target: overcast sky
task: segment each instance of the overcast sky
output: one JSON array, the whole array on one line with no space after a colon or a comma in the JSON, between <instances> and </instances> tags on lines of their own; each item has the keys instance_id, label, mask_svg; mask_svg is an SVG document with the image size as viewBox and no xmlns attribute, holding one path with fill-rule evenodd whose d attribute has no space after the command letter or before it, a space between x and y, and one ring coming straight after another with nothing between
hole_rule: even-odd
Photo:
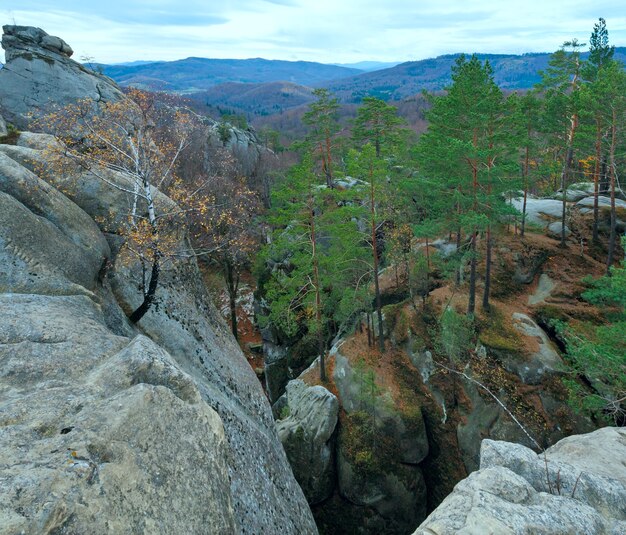
<instances>
[{"instance_id":1,"label":"overcast sky","mask_svg":"<svg viewBox=\"0 0 626 535\"><path fill-rule=\"evenodd\" d=\"M594 23L600 15L606 19L612 44L626 45L626 11L623 0L500 0L177 0L0 0L0 23L42 27L50 34L60 36L74 48L76 60L88 55L103 63L139 60L172 60L192 56L218 58L241 58L262 57L270 59L305 60L333 63L367 60L390 61L407 61L456 52L495 52L516 53L555 50L564 41L575 37L586 43Z\"/></svg>"}]
</instances>

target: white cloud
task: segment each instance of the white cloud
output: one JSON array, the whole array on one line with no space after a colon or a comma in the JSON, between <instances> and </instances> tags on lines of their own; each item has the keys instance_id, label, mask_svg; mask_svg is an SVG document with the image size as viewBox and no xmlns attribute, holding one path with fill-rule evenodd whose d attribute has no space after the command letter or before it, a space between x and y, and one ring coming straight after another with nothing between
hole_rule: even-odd
<instances>
[{"instance_id":1,"label":"white cloud","mask_svg":"<svg viewBox=\"0 0 626 535\"><path fill-rule=\"evenodd\" d=\"M626 45L626 20L621 2L601 0L591 3L580 0L528 0L524 2L428 0L236 0L187 0L184 5L175 0L20 0L18 9L0 8L0 23L38 26L66 40L76 50L76 57L90 55L102 62L160 59L169 60L192 56L230 58L265 57L272 59L297 59L330 62L348 62L364 60L401 61L420 59L453 52L494 52L513 53L554 50L565 40L574 37L587 42L593 24L599 16L606 17L612 43Z\"/></svg>"}]
</instances>

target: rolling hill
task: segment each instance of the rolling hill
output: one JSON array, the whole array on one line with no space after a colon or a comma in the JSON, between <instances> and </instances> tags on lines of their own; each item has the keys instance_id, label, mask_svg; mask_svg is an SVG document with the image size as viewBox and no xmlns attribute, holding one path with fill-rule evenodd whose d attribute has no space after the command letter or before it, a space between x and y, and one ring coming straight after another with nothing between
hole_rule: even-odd
<instances>
[{"instance_id":1,"label":"rolling hill","mask_svg":"<svg viewBox=\"0 0 626 535\"><path fill-rule=\"evenodd\" d=\"M391 68L361 74L323 84L344 102L357 102L367 95L374 96L387 100L397 101L415 94L423 90L433 91L442 89L451 82L451 68L460 54L453 54L425 60L403 63ZM481 61L489 60L493 68L495 81L503 89L529 89L540 80L540 71L547 69L550 53L531 53L521 55L489 54L476 54ZM616 48L615 58L626 62L626 47Z\"/></svg>"},{"instance_id":2,"label":"rolling hill","mask_svg":"<svg viewBox=\"0 0 626 535\"><path fill-rule=\"evenodd\" d=\"M283 81L310 86L323 83L327 81L355 75L363 71L356 69L311 62L268 60L259 58L242 60L230 59L209 59L193 57L181 60L133 65L98 65L102 72L123 86L136 86L148 89L187 93L204 90L219 84L232 82L256 84L270 82Z\"/></svg>"},{"instance_id":3,"label":"rolling hill","mask_svg":"<svg viewBox=\"0 0 626 535\"><path fill-rule=\"evenodd\" d=\"M216 85L204 91L185 95L189 98L201 104L237 114L270 115L279 113L285 110L307 104L315 99L311 88L289 82L245 83L228 82Z\"/></svg>"}]
</instances>

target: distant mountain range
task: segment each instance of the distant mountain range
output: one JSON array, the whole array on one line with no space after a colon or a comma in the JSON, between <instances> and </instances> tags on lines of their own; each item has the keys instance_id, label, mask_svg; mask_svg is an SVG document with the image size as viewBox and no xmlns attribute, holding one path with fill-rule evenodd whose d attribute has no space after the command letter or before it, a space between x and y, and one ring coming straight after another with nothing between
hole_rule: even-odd
<instances>
[{"instance_id":1,"label":"distant mountain range","mask_svg":"<svg viewBox=\"0 0 626 535\"><path fill-rule=\"evenodd\" d=\"M283 81L308 86L318 85L328 81L355 75L364 72L357 69L312 62L269 60L259 58L242 60L228 59L209 59L193 57L175 61L119 65L97 65L103 72L123 86L135 86L152 89L185 93L205 90L218 84L234 82L241 83L261 83Z\"/></svg>"},{"instance_id":2,"label":"distant mountain range","mask_svg":"<svg viewBox=\"0 0 626 535\"><path fill-rule=\"evenodd\" d=\"M369 72L364 71L383 66L377 62L363 62L349 66L300 61L296 62L260 59L234 60L191 58L176 61L114 65L99 65L103 72L123 86L129 85L193 95L194 100L223 111L253 115L268 115L303 105L313 100L312 87L328 87L343 103L358 103L365 96L369 95L392 101L399 101L425 90L433 91L442 89L451 82L451 68L460 54L454 54L418 61L407 62ZM479 60L489 60L493 68L495 81L501 88L511 90L532 88L540 79L540 71L547 69L550 53L530 53L521 55L501 54L478 54ZM615 58L626 63L626 47L616 48Z\"/></svg>"}]
</instances>

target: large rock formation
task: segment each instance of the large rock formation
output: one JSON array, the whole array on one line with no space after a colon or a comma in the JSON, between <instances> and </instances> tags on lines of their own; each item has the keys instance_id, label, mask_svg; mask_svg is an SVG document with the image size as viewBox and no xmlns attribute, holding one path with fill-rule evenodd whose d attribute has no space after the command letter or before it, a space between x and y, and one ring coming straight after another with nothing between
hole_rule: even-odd
<instances>
[{"instance_id":1,"label":"large rock formation","mask_svg":"<svg viewBox=\"0 0 626 535\"><path fill-rule=\"evenodd\" d=\"M535 535L540 534L563 535L579 534L594 535L616 535L626 532L626 428L603 428L587 435L574 436L563 439L540 456L521 445L486 440L482 443L480 469L458 484L454 490L417 530L414 535L483 535L488 534L509 535Z\"/></svg>"},{"instance_id":2,"label":"large rock formation","mask_svg":"<svg viewBox=\"0 0 626 535\"><path fill-rule=\"evenodd\" d=\"M46 167L46 152L55 141L49 135L23 132L12 145L0 145L0 363L0 462L4 474L0 482L0 533L317 533L305 498L292 473L276 431L269 406L257 378L207 295L194 259L171 259L163 271L158 290L158 303L133 327L126 317L141 302L140 267L120 253L120 229L132 199L85 170L67 168L61 175ZM6 67L0 71L0 102L3 116L20 127L26 126L30 112L39 115L52 103L63 105L81 97L96 101L119 98L118 88L69 59L71 50L65 43L34 28L5 26ZM172 201L155 190L157 208L172 207ZM113 172L106 180L128 186L129 177ZM184 229L177 237L188 248Z\"/></svg>"},{"instance_id":3,"label":"large rock formation","mask_svg":"<svg viewBox=\"0 0 626 535\"><path fill-rule=\"evenodd\" d=\"M16 146L0 145L0 188L3 204L0 240L1 291L5 292L5 309L15 320L3 323L3 391L12 393L1 401L6 415L2 446L9 458L21 458L7 487L2 489L6 514L13 524L31 528L46 521L51 506L63 511L63 521L74 529L88 525L90 513L114 508L116 483L97 492L86 492L93 481L88 468L103 454L114 473L134 471L137 483L126 487L129 511L160 509L156 522L174 532L206 532L208 509L203 503L214 492L232 512L212 517L216 532L256 533L260 532L315 533L315 527L305 499L290 470L260 384L205 293L195 261L175 261L165 270L159 290L160 304L141 319L140 330L152 340L136 338L139 333L129 325L122 310L132 310L142 300L137 285L140 272L114 254L119 243L114 229L128 202L125 193L107 186L86 171L66 176L46 175L47 182L68 191L69 198L33 174L51 137L41 134L21 135ZM120 448L145 450L149 463L134 453L135 467L122 455L102 453L96 435L118 443ZM65 455L74 450L87 466L83 480L60 464L56 455ZM159 508L159 500L180 500L177 524L168 524L167 507ZM54 495L45 511L25 508L27 503L46 493ZM133 532L138 527L134 516L120 511L119 527ZM33 495L10 491L21 480L38 489ZM159 491L164 484L157 474L169 477L170 492ZM92 219L96 218L109 232L107 241ZM12 411L21 405L30 407L30 416ZM81 503L89 503L89 514L76 513ZM157 203L172 203L164 196L157 193ZM127 424L133 434L115 431ZM59 370L57 379L50 378L48 370ZM115 388L109 386L110 376L118 377ZM114 175L109 178L124 183L124 175ZM60 399L81 400L66 406ZM160 445L151 449L149 443L158 438ZM49 465L51 473L34 469ZM26 453L20 449L25 442L31 445Z\"/></svg>"},{"instance_id":4,"label":"large rock formation","mask_svg":"<svg viewBox=\"0 0 626 535\"><path fill-rule=\"evenodd\" d=\"M0 110L6 120L21 129L26 129L31 121L51 110L55 106L65 106L80 99L90 99L96 102L116 101L123 96L114 81L105 76L87 69L79 63L71 59L73 52L70 46L61 39L50 35L38 28L23 26L4 25L3 28L2 47L5 51L6 63L0 71Z\"/></svg>"}]
</instances>

